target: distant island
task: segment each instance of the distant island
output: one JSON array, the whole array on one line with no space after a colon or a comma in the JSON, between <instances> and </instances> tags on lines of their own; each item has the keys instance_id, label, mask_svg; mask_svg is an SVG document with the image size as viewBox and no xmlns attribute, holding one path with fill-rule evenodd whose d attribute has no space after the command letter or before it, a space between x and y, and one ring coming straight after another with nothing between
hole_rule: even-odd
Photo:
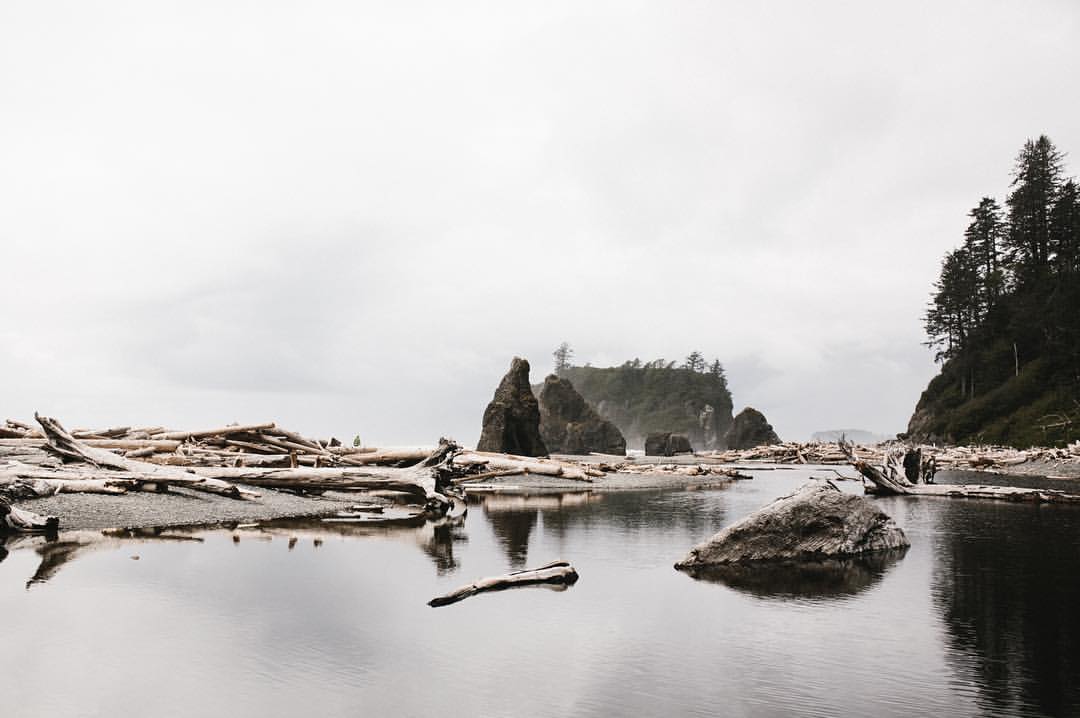
<instances>
[{"instance_id":1,"label":"distant island","mask_svg":"<svg viewBox=\"0 0 1080 718\"><path fill-rule=\"evenodd\" d=\"M812 442L819 443L837 443L841 438L859 445L873 445L887 441L896 437L858 429L837 429L814 432L811 437Z\"/></svg>"},{"instance_id":2,"label":"distant island","mask_svg":"<svg viewBox=\"0 0 1080 718\"><path fill-rule=\"evenodd\" d=\"M910 440L931 442L1007 444L1020 448L1031 446L1061 446L1080 439L1080 190L1075 179L1064 177L1063 155L1045 135L1026 143L1017 158L1004 208L993 197L983 197L969 213L971 220L960 246L946 254L925 318L927 343L943 367L921 396L906 432Z\"/></svg>"},{"instance_id":3,"label":"distant island","mask_svg":"<svg viewBox=\"0 0 1080 718\"><path fill-rule=\"evenodd\" d=\"M602 416L618 426L630 448L642 448L649 433L674 432L685 434L695 450L726 449L725 436L733 422L733 405L724 370L719 360L707 361L700 352L694 351L682 362L659 359L644 362L639 359L630 360L617 367L574 366L569 362L572 352L565 343L555 353L557 375L570 381L583 398Z\"/></svg>"}]
</instances>

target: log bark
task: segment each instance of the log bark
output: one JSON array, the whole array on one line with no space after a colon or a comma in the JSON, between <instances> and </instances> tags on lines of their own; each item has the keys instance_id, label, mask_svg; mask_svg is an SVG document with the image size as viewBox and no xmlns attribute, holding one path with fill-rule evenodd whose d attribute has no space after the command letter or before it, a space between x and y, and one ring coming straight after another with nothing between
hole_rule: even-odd
<instances>
[{"instance_id":1,"label":"log bark","mask_svg":"<svg viewBox=\"0 0 1080 718\"><path fill-rule=\"evenodd\" d=\"M577 571L567 562L556 561L540 567L516 572L501 576L484 578L443 595L432 599L428 602L428 606L435 607L448 605L483 592L540 584L554 584L573 585L578 579Z\"/></svg>"}]
</instances>

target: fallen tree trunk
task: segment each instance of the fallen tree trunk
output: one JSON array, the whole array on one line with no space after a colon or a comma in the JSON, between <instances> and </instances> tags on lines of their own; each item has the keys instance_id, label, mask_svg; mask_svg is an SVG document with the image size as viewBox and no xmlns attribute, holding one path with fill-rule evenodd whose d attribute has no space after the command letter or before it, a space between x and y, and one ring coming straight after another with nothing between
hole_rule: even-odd
<instances>
[{"instance_id":1,"label":"fallen tree trunk","mask_svg":"<svg viewBox=\"0 0 1080 718\"><path fill-rule=\"evenodd\" d=\"M573 585L578 579L577 571L567 562L556 561L540 567L516 572L501 576L485 578L430 600L427 605L434 607L444 606L455 603L482 592L506 589L539 584L554 584Z\"/></svg>"},{"instance_id":2,"label":"fallen tree trunk","mask_svg":"<svg viewBox=\"0 0 1080 718\"><path fill-rule=\"evenodd\" d=\"M570 464L551 460L495 454L484 452L470 452L457 455L454 459L455 464L463 465L482 466L490 472L495 471L535 474L588 482L592 481L591 473L596 476L603 476L604 472Z\"/></svg>"},{"instance_id":3,"label":"fallen tree trunk","mask_svg":"<svg viewBox=\"0 0 1080 718\"><path fill-rule=\"evenodd\" d=\"M897 471L894 463L886 461L885 472L865 461L858 459L850 445L845 445L845 452L852 465L869 484L866 488L866 493L882 495L926 496L956 498L982 498L1041 503L1080 503L1080 495L1070 494L1057 490L1005 486L928 484L913 484L907 480L901 471Z\"/></svg>"},{"instance_id":4,"label":"fallen tree trunk","mask_svg":"<svg viewBox=\"0 0 1080 718\"><path fill-rule=\"evenodd\" d=\"M181 446L181 442L177 440L137 439L91 438L79 438L72 435L72 438L77 440L87 447L111 449L139 450L152 448L157 451L166 452L174 451ZM0 439L0 446L19 446L40 447L46 439L36 438L19 438L17 439Z\"/></svg>"},{"instance_id":5,"label":"fallen tree trunk","mask_svg":"<svg viewBox=\"0 0 1080 718\"><path fill-rule=\"evenodd\" d=\"M40 533L55 534L59 527L59 518L50 516L42 516L11 505L4 499L0 498L0 533Z\"/></svg>"},{"instance_id":6,"label":"fallen tree trunk","mask_svg":"<svg viewBox=\"0 0 1080 718\"><path fill-rule=\"evenodd\" d=\"M154 439L187 441L186 440L238 433L258 432L264 430L271 430L275 428L275 424L271 422L258 424L229 426L206 430L166 432L154 435Z\"/></svg>"},{"instance_id":7,"label":"fallen tree trunk","mask_svg":"<svg viewBox=\"0 0 1080 718\"><path fill-rule=\"evenodd\" d=\"M145 480L152 480L168 484L178 484L194 490L217 494L239 499L257 497L258 494L217 479L203 477L184 471L170 467L138 461L117 455L107 450L90 447L75 439L54 419L34 414L44 432L50 447L60 455L86 462L101 467L105 467L136 474Z\"/></svg>"}]
</instances>

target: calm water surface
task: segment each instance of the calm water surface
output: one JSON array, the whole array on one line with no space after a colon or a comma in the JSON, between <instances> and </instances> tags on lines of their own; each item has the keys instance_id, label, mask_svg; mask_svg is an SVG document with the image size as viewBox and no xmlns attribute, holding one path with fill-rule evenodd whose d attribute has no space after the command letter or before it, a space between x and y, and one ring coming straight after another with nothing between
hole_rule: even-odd
<instances>
[{"instance_id":1,"label":"calm water surface","mask_svg":"<svg viewBox=\"0 0 1080 718\"><path fill-rule=\"evenodd\" d=\"M866 716L1080 715L1080 509L977 501L886 499L877 502L905 528L913 545L906 554L802 575L789 572L694 579L671 568L690 546L805 480L809 471L776 471L722 490L482 497L462 521L438 526L380 528L293 523L266 530L206 531L168 540L61 541L47 546L10 543L0 551L0 613L3 617L0 687L5 716L552 715ZM566 591L532 588L483 595L434 610L425 601L476 578L559 559L572 560L582 579Z\"/></svg>"}]
</instances>

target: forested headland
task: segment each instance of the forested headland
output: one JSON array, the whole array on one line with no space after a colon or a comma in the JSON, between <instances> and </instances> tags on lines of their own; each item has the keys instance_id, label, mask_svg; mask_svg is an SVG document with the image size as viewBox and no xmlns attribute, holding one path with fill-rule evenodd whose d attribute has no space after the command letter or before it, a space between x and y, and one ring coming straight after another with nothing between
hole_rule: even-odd
<instances>
[{"instance_id":1,"label":"forested headland","mask_svg":"<svg viewBox=\"0 0 1080 718\"><path fill-rule=\"evenodd\" d=\"M687 435L695 449L724 449L724 437L733 420L731 395L720 360L707 361L700 352L693 351L681 362L658 359L652 361L630 360L616 367L575 366L571 364L572 351L564 344L555 354L556 373L569 380L581 395L602 416L617 425L632 448L641 448L646 435L653 432L679 432Z\"/></svg>"},{"instance_id":2,"label":"forested headland","mask_svg":"<svg viewBox=\"0 0 1080 718\"><path fill-rule=\"evenodd\" d=\"M959 246L945 255L924 321L929 345L942 369L925 390L907 427L911 439L961 443L997 443L1017 446L1060 445L1080 438L1080 189L1075 178L1066 177L1065 156L1045 135L1025 143L1016 160L1004 205L991 196L983 197L969 212L970 222Z\"/></svg>"}]
</instances>

